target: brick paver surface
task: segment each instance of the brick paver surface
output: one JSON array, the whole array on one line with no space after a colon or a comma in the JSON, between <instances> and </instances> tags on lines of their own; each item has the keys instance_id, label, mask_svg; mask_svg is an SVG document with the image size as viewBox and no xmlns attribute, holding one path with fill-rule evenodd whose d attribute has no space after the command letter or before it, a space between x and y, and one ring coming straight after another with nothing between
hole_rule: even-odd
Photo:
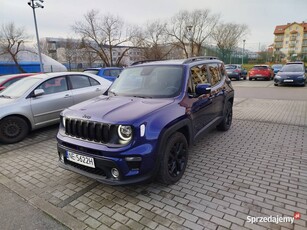
<instances>
[{"instance_id":1,"label":"brick paver surface","mask_svg":"<svg viewBox=\"0 0 307 230\"><path fill-rule=\"evenodd\" d=\"M275 229L307 229L307 101L290 101L243 99L236 99L234 109L234 117L232 129L226 132L213 131L199 140L197 144L190 149L189 162L186 172L181 180L175 185L167 186L157 183L133 186L114 187L98 183L90 179L62 169L57 166L56 133L56 127L37 132L19 144L13 145L0 145L1 162L0 167L0 175L21 186L25 190L46 201L51 205L69 214L86 225L88 229ZM300 212L301 218L292 223L262 223L252 224L247 222L247 216L259 217L264 216L293 216L295 212Z\"/></svg>"}]
</instances>

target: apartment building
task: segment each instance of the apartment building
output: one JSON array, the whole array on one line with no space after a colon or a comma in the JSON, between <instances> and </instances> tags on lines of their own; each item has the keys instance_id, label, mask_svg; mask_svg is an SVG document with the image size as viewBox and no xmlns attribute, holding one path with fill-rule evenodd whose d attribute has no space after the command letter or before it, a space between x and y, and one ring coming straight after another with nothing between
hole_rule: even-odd
<instances>
[{"instance_id":1,"label":"apartment building","mask_svg":"<svg viewBox=\"0 0 307 230\"><path fill-rule=\"evenodd\" d=\"M274 42L274 56L277 61L284 59L291 60L307 60L307 23L303 21L303 22L299 23L295 22L284 25L279 25L275 27L274 34L275 35Z\"/></svg>"}]
</instances>

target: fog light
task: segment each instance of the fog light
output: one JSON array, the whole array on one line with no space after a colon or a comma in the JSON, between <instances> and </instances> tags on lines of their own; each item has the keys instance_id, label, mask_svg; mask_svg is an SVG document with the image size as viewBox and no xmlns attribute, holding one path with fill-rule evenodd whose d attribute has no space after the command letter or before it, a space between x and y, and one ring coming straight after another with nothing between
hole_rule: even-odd
<instances>
[{"instance_id":1,"label":"fog light","mask_svg":"<svg viewBox=\"0 0 307 230\"><path fill-rule=\"evenodd\" d=\"M142 161L142 158L140 157L125 157L125 160L128 161Z\"/></svg>"},{"instance_id":2,"label":"fog light","mask_svg":"<svg viewBox=\"0 0 307 230\"><path fill-rule=\"evenodd\" d=\"M59 160L64 163L64 156L61 152L59 155Z\"/></svg>"},{"instance_id":3,"label":"fog light","mask_svg":"<svg viewBox=\"0 0 307 230\"><path fill-rule=\"evenodd\" d=\"M119 172L116 168L112 168L111 171L111 173L114 178L118 178L119 176Z\"/></svg>"}]
</instances>

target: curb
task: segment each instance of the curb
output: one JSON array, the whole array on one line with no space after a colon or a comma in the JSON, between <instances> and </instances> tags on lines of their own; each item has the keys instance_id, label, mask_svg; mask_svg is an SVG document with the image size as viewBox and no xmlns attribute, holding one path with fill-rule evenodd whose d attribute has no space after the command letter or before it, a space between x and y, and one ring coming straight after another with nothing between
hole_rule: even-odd
<instances>
[{"instance_id":1,"label":"curb","mask_svg":"<svg viewBox=\"0 0 307 230\"><path fill-rule=\"evenodd\" d=\"M69 228L75 230L79 230L90 229L89 227L82 222L73 217L61 209L51 204L45 200L39 197L35 194L31 192L27 191L27 190L17 183L2 175L0 175L0 183L9 189L17 194L24 199L30 204L53 218L60 223Z\"/></svg>"}]
</instances>

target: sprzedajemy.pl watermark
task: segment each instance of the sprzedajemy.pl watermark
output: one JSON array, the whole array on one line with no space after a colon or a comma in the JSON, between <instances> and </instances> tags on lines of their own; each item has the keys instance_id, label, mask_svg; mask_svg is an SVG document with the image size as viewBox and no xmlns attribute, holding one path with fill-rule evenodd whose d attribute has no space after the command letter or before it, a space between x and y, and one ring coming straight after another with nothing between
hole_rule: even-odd
<instances>
[{"instance_id":1,"label":"sprzedajemy.pl watermark","mask_svg":"<svg viewBox=\"0 0 307 230\"><path fill-rule=\"evenodd\" d=\"M276 223L274 224L283 223L285 222L293 224L294 220L296 219L296 220L300 219L301 215L299 212L295 212L293 217L287 216L278 216L280 215L274 216L270 215L272 216L259 217L247 216L247 222L248 222L252 224L259 223Z\"/></svg>"}]
</instances>

